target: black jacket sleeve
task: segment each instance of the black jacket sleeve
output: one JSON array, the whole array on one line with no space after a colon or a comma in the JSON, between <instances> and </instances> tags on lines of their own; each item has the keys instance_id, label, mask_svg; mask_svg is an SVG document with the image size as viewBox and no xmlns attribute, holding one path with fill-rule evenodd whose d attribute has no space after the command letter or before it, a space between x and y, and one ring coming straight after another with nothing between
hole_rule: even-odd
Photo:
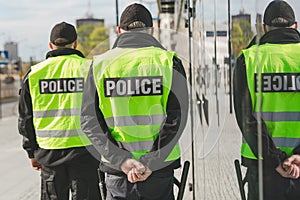
<instances>
[{"instance_id":1,"label":"black jacket sleeve","mask_svg":"<svg viewBox=\"0 0 300 200\"><path fill-rule=\"evenodd\" d=\"M19 132L23 137L23 148L27 151L29 159L30 158L34 158L34 151L38 149L38 145L36 140L36 136L33 124L33 120L32 103L29 89L29 85L28 80L26 75L25 77L20 91L19 102L19 108L18 126Z\"/></svg>"},{"instance_id":2,"label":"black jacket sleeve","mask_svg":"<svg viewBox=\"0 0 300 200\"><path fill-rule=\"evenodd\" d=\"M252 105L250 93L247 82L245 60L242 54L237 60L236 66L234 70L233 79L234 105L236 118L238 125L242 133L244 138L249 145L256 157L258 157L258 142L257 144L258 136L258 121L253 115ZM276 168L286 157L285 153L279 149L277 149L272 139L269 135L265 123L262 119L262 149L263 163L264 167L269 167Z\"/></svg>"},{"instance_id":3,"label":"black jacket sleeve","mask_svg":"<svg viewBox=\"0 0 300 200\"><path fill-rule=\"evenodd\" d=\"M83 131L90 140L97 151L101 155L109 162L109 166L116 170L120 170L120 167L125 160L132 157L131 153L120 148L118 146L116 142L112 136L106 124L102 113L99 108L99 100L97 90L94 82L93 73L93 68L91 65L84 88L83 95L81 113L81 126Z\"/></svg>"},{"instance_id":4,"label":"black jacket sleeve","mask_svg":"<svg viewBox=\"0 0 300 200\"><path fill-rule=\"evenodd\" d=\"M164 168L168 163L164 162L174 147L177 143L184 130L187 121L188 105L188 93L186 77L185 71L180 59L174 56L173 61L173 72L171 90L168 99L166 111L166 120L159 134L159 136L154 143L152 150L148 153L144 155L140 158L141 162L148 166L152 171Z\"/></svg>"}]
</instances>

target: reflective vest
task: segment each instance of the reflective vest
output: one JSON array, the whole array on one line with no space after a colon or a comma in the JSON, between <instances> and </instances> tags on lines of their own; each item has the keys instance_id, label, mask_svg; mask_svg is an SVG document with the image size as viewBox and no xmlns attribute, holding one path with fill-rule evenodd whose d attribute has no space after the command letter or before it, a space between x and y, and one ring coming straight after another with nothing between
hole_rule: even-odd
<instances>
[{"instance_id":1,"label":"reflective vest","mask_svg":"<svg viewBox=\"0 0 300 200\"><path fill-rule=\"evenodd\" d=\"M99 107L102 112L111 134L120 146L132 153L133 157L138 160L141 156L151 151L151 149L155 140L159 137L159 133L166 119L166 108L172 82L173 58L176 54L154 47L149 47L145 48L131 49L116 48L100 56L95 58L95 65L93 69L95 83L99 98ZM176 145L166 160L170 161L178 159L180 155L179 145Z\"/></svg>"},{"instance_id":2,"label":"reflective vest","mask_svg":"<svg viewBox=\"0 0 300 200\"><path fill-rule=\"evenodd\" d=\"M247 80L252 102L253 114L256 118L260 115L265 122L268 132L277 148L283 151L289 156L291 155L293 150L300 144L300 64L299 60L300 56L300 44L266 44L258 46L254 46L246 50L242 51L245 58ZM246 142L243 141L241 153L245 158L257 159ZM261 91L261 111L260 113L258 100L259 96L259 91Z\"/></svg>"},{"instance_id":3,"label":"reflective vest","mask_svg":"<svg viewBox=\"0 0 300 200\"><path fill-rule=\"evenodd\" d=\"M37 142L40 147L44 149L61 149L86 146L91 144L88 138L82 133L80 126L80 114L82 98L82 94L84 83L89 67L90 62L77 55L66 55L64 56L52 57L36 65L31 67L31 71L28 76L30 93L32 101L33 117L33 124L35 129Z\"/></svg>"}]
</instances>

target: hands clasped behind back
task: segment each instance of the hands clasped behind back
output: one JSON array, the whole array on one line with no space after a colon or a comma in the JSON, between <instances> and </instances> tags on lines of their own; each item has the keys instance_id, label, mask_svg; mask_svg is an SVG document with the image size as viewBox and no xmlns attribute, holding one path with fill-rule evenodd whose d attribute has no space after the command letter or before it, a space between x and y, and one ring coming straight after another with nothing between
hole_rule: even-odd
<instances>
[{"instance_id":1,"label":"hands clasped behind back","mask_svg":"<svg viewBox=\"0 0 300 200\"><path fill-rule=\"evenodd\" d=\"M150 176L152 172L149 168L145 166L140 162L134 159L128 158L130 159L125 160L123 164L121 165L121 169L127 176L128 181L132 183L141 182L139 181L144 181Z\"/></svg>"},{"instance_id":2,"label":"hands clasped behind back","mask_svg":"<svg viewBox=\"0 0 300 200\"><path fill-rule=\"evenodd\" d=\"M293 155L288 158L276 168L277 171L282 177L294 179L298 179L300 176L300 156L298 155Z\"/></svg>"},{"instance_id":3,"label":"hands clasped behind back","mask_svg":"<svg viewBox=\"0 0 300 200\"><path fill-rule=\"evenodd\" d=\"M300 177L300 155L292 155L283 162L283 168L290 174L291 174L293 179L296 179Z\"/></svg>"}]
</instances>

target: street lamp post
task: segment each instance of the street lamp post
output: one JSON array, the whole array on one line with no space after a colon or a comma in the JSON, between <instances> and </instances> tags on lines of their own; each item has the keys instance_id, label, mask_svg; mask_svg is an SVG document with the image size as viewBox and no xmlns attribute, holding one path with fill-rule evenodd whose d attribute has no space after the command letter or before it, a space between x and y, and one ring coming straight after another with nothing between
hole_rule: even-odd
<instances>
[{"instance_id":1,"label":"street lamp post","mask_svg":"<svg viewBox=\"0 0 300 200\"><path fill-rule=\"evenodd\" d=\"M0 74L0 119L2 119L2 93L1 95L2 91L2 71Z\"/></svg>"},{"instance_id":2,"label":"street lamp post","mask_svg":"<svg viewBox=\"0 0 300 200\"><path fill-rule=\"evenodd\" d=\"M231 56L232 52L230 51L232 51L231 46L231 21L230 0L228 0L228 46L229 62L229 77L228 75L229 81L229 102L230 110L230 114L232 114L233 105L232 104L232 63Z\"/></svg>"},{"instance_id":3,"label":"street lamp post","mask_svg":"<svg viewBox=\"0 0 300 200\"><path fill-rule=\"evenodd\" d=\"M118 0L116 0L116 25L118 28L119 24L119 17L118 4Z\"/></svg>"},{"instance_id":4,"label":"street lamp post","mask_svg":"<svg viewBox=\"0 0 300 200\"><path fill-rule=\"evenodd\" d=\"M1 95L2 91L2 71L0 74L0 119L2 119L2 93ZM4 33L0 33L0 36L4 35Z\"/></svg>"}]
</instances>

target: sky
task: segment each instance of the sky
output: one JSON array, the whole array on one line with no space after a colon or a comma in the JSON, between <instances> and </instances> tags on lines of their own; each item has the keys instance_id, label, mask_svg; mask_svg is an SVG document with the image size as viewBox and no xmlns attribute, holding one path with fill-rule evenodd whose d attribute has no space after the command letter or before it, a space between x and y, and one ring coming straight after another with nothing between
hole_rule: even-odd
<instances>
[{"instance_id":1,"label":"sky","mask_svg":"<svg viewBox=\"0 0 300 200\"><path fill-rule=\"evenodd\" d=\"M28 61L31 56L37 60L42 60L49 49L48 46L51 28L58 22L65 21L75 25L76 19L85 18L88 8L88 0L17 0L13 1L4 0L0 0L0 50L2 50L5 42L10 41L17 42L19 47L19 55L23 61ZM116 17L115 0L90 0L90 9L94 16L94 18L103 18L105 21L105 25L116 25ZM253 21L256 12L262 13L270 0L230 0L231 4L231 11L232 15L238 14L242 6L246 13L250 13ZM216 2L216 16L219 21L227 21L227 0L203 0L205 9L204 17L205 21L212 21L214 14L214 8L213 3ZM144 4L152 13L153 17L157 17L157 11L156 0L141 0L137 1L127 0L119 0L119 16L125 7L134 2L139 2ZM296 14L296 19L299 20L296 13L300 13L300 2L295 0L287 0L294 9Z\"/></svg>"}]
</instances>

